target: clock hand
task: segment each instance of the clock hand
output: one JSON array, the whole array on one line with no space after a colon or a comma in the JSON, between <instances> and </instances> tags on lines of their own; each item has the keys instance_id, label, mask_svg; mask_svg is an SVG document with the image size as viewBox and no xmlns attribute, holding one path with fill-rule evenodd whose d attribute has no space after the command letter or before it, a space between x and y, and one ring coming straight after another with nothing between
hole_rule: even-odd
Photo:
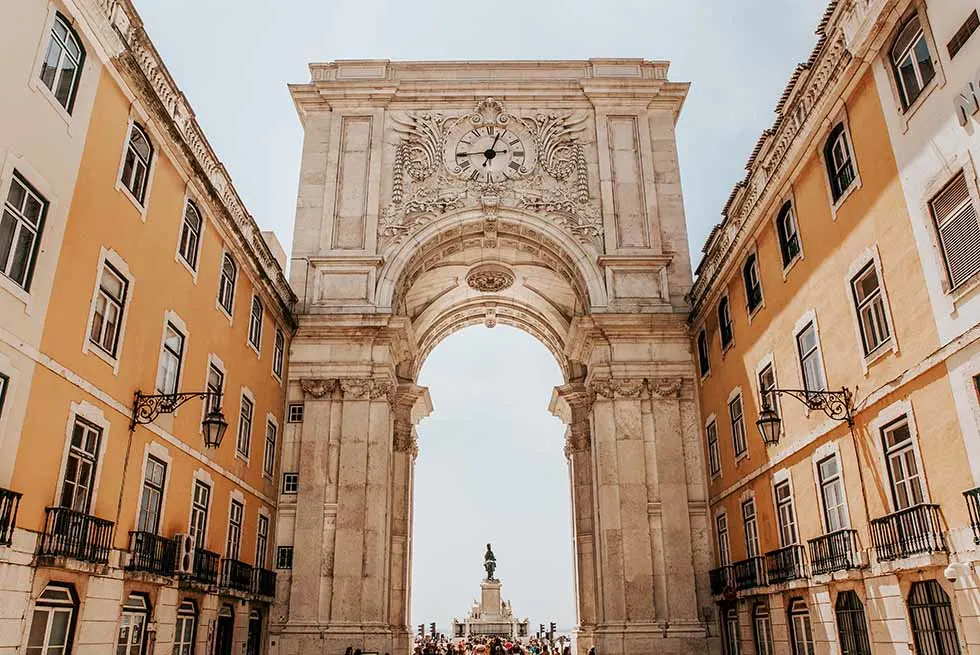
<instances>
[{"instance_id":1,"label":"clock hand","mask_svg":"<svg viewBox=\"0 0 980 655\"><path fill-rule=\"evenodd\" d=\"M495 146L501 135L502 134L498 132L495 137L494 140L489 149L494 151L495 147Z\"/></svg>"},{"instance_id":2,"label":"clock hand","mask_svg":"<svg viewBox=\"0 0 980 655\"><path fill-rule=\"evenodd\" d=\"M479 155L485 155L487 151L480 151L478 152L457 152L456 154L457 156L462 155L468 156ZM499 151L495 151L495 154L507 153L509 150L501 150Z\"/></svg>"}]
</instances>

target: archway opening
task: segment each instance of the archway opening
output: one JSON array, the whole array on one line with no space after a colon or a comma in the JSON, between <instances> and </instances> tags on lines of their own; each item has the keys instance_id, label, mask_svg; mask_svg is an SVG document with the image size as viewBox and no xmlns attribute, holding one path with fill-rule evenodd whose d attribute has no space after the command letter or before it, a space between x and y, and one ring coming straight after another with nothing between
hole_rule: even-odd
<instances>
[{"instance_id":1,"label":"archway opening","mask_svg":"<svg viewBox=\"0 0 980 655\"><path fill-rule=\"evenodd\" d=\"M426 634L434 621L439 632L452 636L450 620L467 616L480 596L485 544L491 542L499 564L495 576L503 585L503 598L510 601L516 619L530 619L529 633L536 632L540 623L556 622L560 629L575 626L574 574L568 466L563 452L565 425L547 411L553 388L564 383L563 373L551 351L537 339L517 328L499 324L495 329L475 325L453 333L435 346L422 365L418 383L428 387L435 411L418 427L419 451L415 473L412 568L411 619L415 629L424 622Z\"/></svg>"}]
</instances>

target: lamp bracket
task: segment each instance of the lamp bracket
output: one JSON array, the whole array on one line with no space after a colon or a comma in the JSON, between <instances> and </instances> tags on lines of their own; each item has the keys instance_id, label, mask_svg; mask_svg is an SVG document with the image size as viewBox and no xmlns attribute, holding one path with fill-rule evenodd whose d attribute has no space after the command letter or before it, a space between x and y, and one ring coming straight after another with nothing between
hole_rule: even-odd
<instances>
[{"instance_id":1,"label":"lamp bracket","mask_svg":"<svg viewBox=\"0 0 980 655\"><path fill-rule=\"evenodd\" d=\"M209 391L201 392L188 392L169 394L161 394L147 395L137 390L134 395L133 413L130 426L130 431L134 431L137 424L148 424L152 422L161 414L169 414L191 399L200 398L208 400L215 396L220 406L221 393Z\"/></svg>"},{"instance_id":2,"label":"lamp bracket","mask_svg":"<svg viewBox=\"0 0 980 655\"><path fill-rule=\"evenodd\" d=\"M839 390L812 391L803 389L771 389L767 392L777 395L788 395L803 403L809 410L821 410L831 419L847 421L848 426L853 426L852 406L852 396L850 391L845 387Z\"/></svg>"}]
</instances>

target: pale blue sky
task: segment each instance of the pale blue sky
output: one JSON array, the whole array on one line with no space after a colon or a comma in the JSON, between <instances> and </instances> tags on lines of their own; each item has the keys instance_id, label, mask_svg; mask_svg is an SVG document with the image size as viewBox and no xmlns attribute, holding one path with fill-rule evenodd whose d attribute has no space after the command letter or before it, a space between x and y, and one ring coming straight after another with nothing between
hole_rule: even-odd
<instances>
[{"instance_id":1,"label":"pale blue sky","mask_svg":"<svg viewBox=\"0 0 980 655\"><path fill-rule=\"evenodd\" d=\"M418 59L561 59L622 56L672 60L671 78L694 83L677 129L693 264L732 187L744 174L744 164L761 131L772 123L774 106L796 64L807 58L815 40L813 31L826 3L822 0L500 0L489 2L430 0L238 0L135 0L146 27L259 225L273 230L290 250L302 135L285 83L308 81L307 62L357 58ZM451 615L463 615L478 592L482 551L488 538L499 544L500 576L516 611L537 623L554 619L564 626L573 624L567 472L561 450L562 427L545 412L551 387L562 380L548 352L528 336L500 327L493 329L473 328L454 335L434 351L423 370L423 383L430 386L436 413L422 425L417 488L413 623L438 621L444 630ZM497 450L490 464L481 458L488 445ZM477 508L476 518L462 509Z\"/></svg>"}]
</instances>

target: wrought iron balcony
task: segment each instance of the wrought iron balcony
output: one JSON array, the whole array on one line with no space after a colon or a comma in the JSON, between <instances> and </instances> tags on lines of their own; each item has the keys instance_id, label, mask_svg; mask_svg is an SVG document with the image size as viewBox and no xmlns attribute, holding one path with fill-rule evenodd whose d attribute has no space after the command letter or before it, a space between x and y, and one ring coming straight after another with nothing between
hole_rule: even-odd
<instances>
[{"instance_id":1,"label":"wrought iron balcony","mask_svg":"<svg viewBox=\"0 0 980 655\"><path fill-rule=\"evenodd\" d=\"M732 568L729 564L709 571L709 575L711 591L712 595L720 595L734 591L734 579L732 573Z\"/></svg>"},{"instance_id":2,"label":"wrought iron balcony","mask_svg":"<svg viewBox=\"0 0 980 655\"><path fill-rule=\"evenodd\" d=\"M16 525L16 518L22 493L0 488L0 545L11 545L13 533Z\"/></svg>"},{"instance_id":3,"label":"wrought iron balcony","mask_svg":"<svg viewBox=\"0 0 980 655\"><path fill-rule=\"evenodd\" d=\"M939 506L934 504L919 504L871 521L871 534L878 561L887 561L905 558L918 554L941 552L947 552L947 547L942 528Z\"/></svg>"},{"instance_id":4,"label":"wrought iron balcony","mask_svg":"<svg viewBox=\"0 0 980 655\"><path fill-rule=\"evenodd\" d=\"M260 596L274 597L276 592L276 582L277 574L273 571L261 568L252 568L252 583L251 592Z\"/></svg>"},{"instance_id":5,"label":"wrought iron balcony","mask_svg":"<svg viewBox=\"0 0 980 655\"><path fill-rule=\"evenodd\" d=\"M976 544L980 544L980 487L964 492L969 512L971 526L974 534L974 540Z\"/></svg>"},{"instance_id":6,"label":"wrought iron balcony","mask_svg":"<svg viewBox=\"0 0 980 655\"><path fill-rule=\"evenodd\" d=\"M221 563L221 574L219 586L226 589L235 590L248 593L252 588L252 574L253 568L249 565L237 560L229 559L223 559Z\"/></svg>"},{"instance_id":7,"label":"wrought iron balcony","mask_svg":"<svg viewBox=\"0 0 980 655\"><path fill-rule=\"evenodd\" d=\"M197 583L205 585L216 585L218 578L220 556L216 553L200 548L196 548L194 552L193 569L191 573L182 575L184 579Z\"/></svg>"},{"instance_id":8,"label":"wrought iron balcony","mask_svg":"<svg viewBox=\"0 0 980 655\"><path fill-rule=\"evenodd\" d=\"M736 562L731 565L732 575L734 583L735 590L745 590L766 585L766 567L765 558L758 556Z\"/></svg>"},{"instance_id":9,"label":"wrought iron balcony","mask_svg":"<svg viewBox=\"0 0 980 655\"><path fill-rule=\"evenodd\" d=\"M107 563L111 549L111 541L113 529L113 522L69 509L61 507L49 507L45 509L46 515L45 527L39 543L38 556L59 556L103 564Z\"/></svg>"},{"instance_id":10,"label":"wrought iron balcony","mask_svg":"<svg viewBox=\"0 0 980 655\"><path fill-rule=\"evenodd\" d=\"M807 577L806 571L805 552L802 545L795 544L766 553L767 569L768 580L770 584L778 584L787 582L797 579L802 579Z\"/></svg>"},{"instance_id":11,"label":"wrought iron balcony","mask_svg":"<svg viewBox=\"0 0 980 655\"><path fill-rule=\"evenodd\" d=\"M176 542L150 532L133 531L129 533L130 540L129 545L130 559L126 569L133 571L143 571L152 573L157 575L170 577L174 575L177 547Z\"/></svg>"},{"instance_id":12,"label":"wrought iron balcony","mask_svg":"<svg viewBox=\"0 0 980 655\"><path fill-rule=\"evenodd\" d=\"M843 570L860 568L858 539L856 530L848 529L843 529L809 540L810 563L812 574L817 575Z\"/></svg>"}]
</instances>

